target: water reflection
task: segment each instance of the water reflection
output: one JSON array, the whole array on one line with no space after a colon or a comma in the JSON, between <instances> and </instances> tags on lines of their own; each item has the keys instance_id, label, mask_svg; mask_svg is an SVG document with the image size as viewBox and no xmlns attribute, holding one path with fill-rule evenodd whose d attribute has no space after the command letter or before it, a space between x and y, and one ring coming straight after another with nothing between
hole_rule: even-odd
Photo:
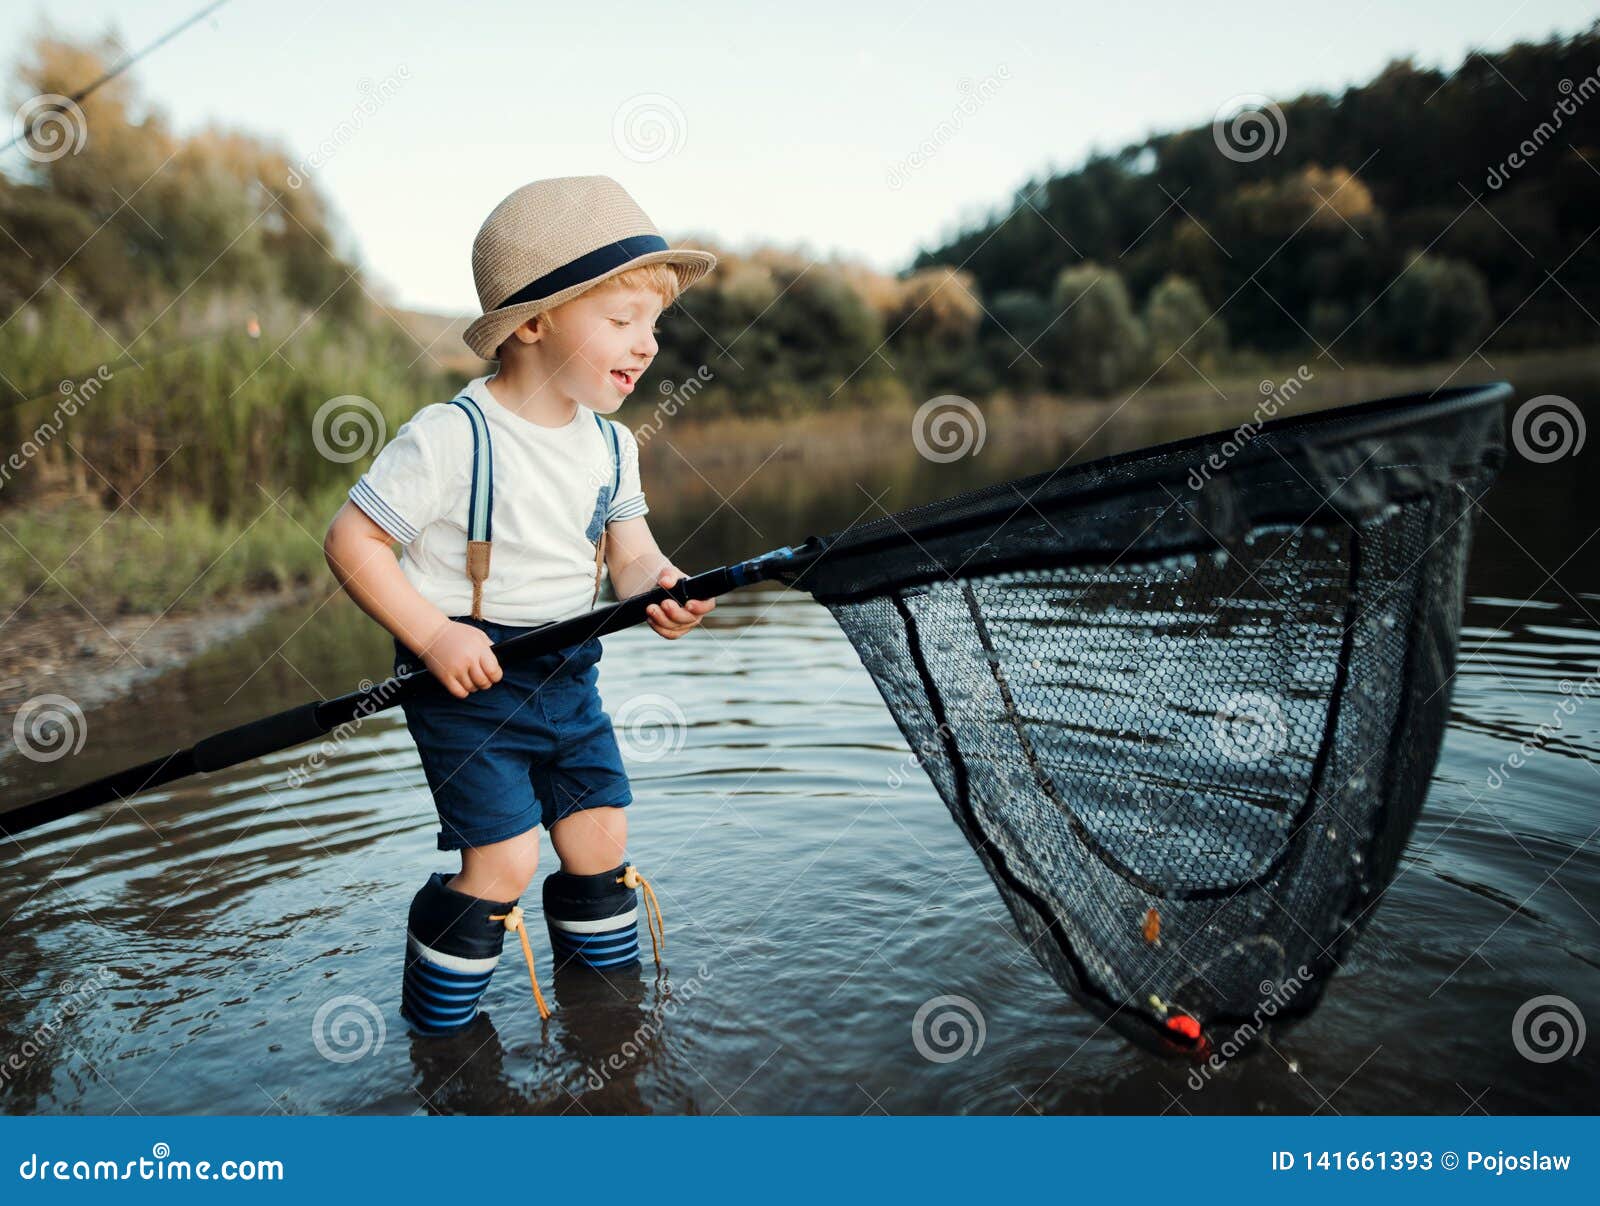
<instances>
[{"instance_id":1,"label":"water reflection","mask_svg":"<svg viewBox=\"0 0 1600 1206\"><path fill-rule=\"evenodd\" d=\"M1449 735L1427 805L1397 879L1315 1016L1278 1051L1241 1062L1195 1092L1185 1072L1131 1050L1070 1003L1037 964L829 615L804 596L765 587L728 596L688 643L633 630L607 638L600 679L610 712L640 693L668 694L684 710L686 739L673 757L635 764L631 854L659 889L669 929L661 978L650 963L615 982L553 980L555 1015L541 1027L519 959L501 964L476 1027L446 1040L411 1038L397 1012L405 910L419 879L442 866L427 787L403 724L387 713L365 723L305 782L294 781L304 748L75 818L26 838L0 866L0 1109L7 1112L1003 1112L1203 1112L1316 1111L1330 1094L1340 1112L1460 1112L1486 1085L1491 1113L1589 1109L1600 1044L1551 1065L1525 1061L1508 1039L1516 1008L1540 992L1600 1001L1600 860L1593 841L1600 707L1591 701L1496 787L1489 775L1569 697L1560 687L1600 671L1600 541L1584 542L1594 449L1578 461L1508 464L1477 528ZM90 740L80 760L0 764L4 799L28 798L387 670L389 639L342 598L289 613L90 716ZM652 488L652 523L663 545L688 569L719 564L981 483L1035 471L1079 441L951 466L921 462L902 433L884 433L881 472L836 480L811 462L777 459L748 483L744 465L682 472ZM980 1007L987 1037L979 1053L943 1064L923 1058L910 1033L919 1006L947 994ZM316 1048L317 1011L340 996L367 1000L383 1025L362 1057L337 1063ZM1151 433L1110 427L1082 455L1146 443Z\"/></svg>"}]
</instances>

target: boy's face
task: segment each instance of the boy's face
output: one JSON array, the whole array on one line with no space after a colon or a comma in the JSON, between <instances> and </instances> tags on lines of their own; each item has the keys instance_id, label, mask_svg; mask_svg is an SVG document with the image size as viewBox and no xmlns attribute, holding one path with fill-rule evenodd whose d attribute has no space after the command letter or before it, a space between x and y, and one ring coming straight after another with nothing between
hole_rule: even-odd
<instances>
[{"instance_id":1,"label":"boy's face","mask_svg":"<svg viewBox=\"0 0 1600 1206\"><path fill-rule=\"evenodd\" d=\"M537 339L553 384L561 393L600 413L614 412L637 387L640 377L659 351L653 327L662 310L661 297L650 290L606 284L557 307L557 330L540 329Z\"/></svg>"}]
</instances>

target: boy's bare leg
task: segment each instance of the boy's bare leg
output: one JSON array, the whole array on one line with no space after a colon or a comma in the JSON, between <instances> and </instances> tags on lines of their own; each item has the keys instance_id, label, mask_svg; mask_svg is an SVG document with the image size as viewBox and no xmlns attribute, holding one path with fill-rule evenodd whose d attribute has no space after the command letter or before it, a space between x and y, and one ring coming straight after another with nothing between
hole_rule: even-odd
<instances>
[{"instance_id":1,"label":"boy's bare leg","mask_svg":"<svg viewBox=\"0 0 1600 1206\"><path fill-rule=\"evenodd\" d=\"M539 849L539 827L500 842L462 850L462 870L448 884L452 889L480 899L496 901L508 901L521 897L537 872Z\"/></svg>"},{"instance_id":2,"label":"boy's bare leg","mask_svg":"<svg viewBox=\"0 0 1600 1206\"><path fill-rule=\"evenodd\" d=\"M626 857L627 824L624 806L600 806L571 813L551 826L551 837L562 867L545 878L543 889L543 908L558 973L579 967L594 970L638 968L637 890L623 884L616 870Z\"/></svg>"},{"instance_id":3,"label":"boy's bare leg","mask_svg":"<svg viewBox=\"0 0 1600 1206\"><path fill-rule=\"evenodd\" d=\"M577 811L557 822L550 828L551 838L563 871L573 875L593 875L612 870L624 861L627 839L627 821L625 807L603 806Z\"/></svg>"}]
</instances>

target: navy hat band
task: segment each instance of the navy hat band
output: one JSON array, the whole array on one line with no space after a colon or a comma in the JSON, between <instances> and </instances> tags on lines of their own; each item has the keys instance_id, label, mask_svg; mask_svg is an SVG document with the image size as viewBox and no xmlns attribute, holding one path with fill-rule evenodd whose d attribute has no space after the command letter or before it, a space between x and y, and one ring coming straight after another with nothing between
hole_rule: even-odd
<instances>
[{"instance_id":1,"label":"navy hat band","mask_svg":"<svg viewBox=\"0 0 1600 1206\"><path fill-rule=\"evenodd\" d=\"M645 234L625 238L605 245L581 256L527 284L500 302L496 309L544 299L573 286L587 282L629 261L649 253L671 250L666 241L658 235Z\"/></svg>"}]
</instances>

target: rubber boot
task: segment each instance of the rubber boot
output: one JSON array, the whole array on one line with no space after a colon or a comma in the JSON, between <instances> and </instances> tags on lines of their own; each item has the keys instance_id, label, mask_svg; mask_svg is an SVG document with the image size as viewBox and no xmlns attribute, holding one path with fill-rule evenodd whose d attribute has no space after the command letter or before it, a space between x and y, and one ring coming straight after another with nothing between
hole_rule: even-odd
<instances>
[{"instance_id":1,"label":"rubber boot","mask_svg":"<svg viewBox=\"0 0 1600 1206\"><path fill-rule=\"evenodd\" d=\"M576 875L561 871L552 872L543 882L543 909L558 970L571 966L595 969L619 969L639 960L637 891L621 883L627 863L609 871L592 875Z\"/></svg>"},{"instance_id":2,"label":"rubber boot","mask_svg":"<svg viewBox=\"0 0 1600 1206\"><path fill-rule=\"evenodd\" d=\"M508 913L517 903L483 900L449 888L450 872L435 872L413 899L409 913L401 1014L423 1034L441 1034L459 1030L472 1023L500 956L507 931L503 920L491 920L491 915Z\"/></svg>"}]
</instances>

